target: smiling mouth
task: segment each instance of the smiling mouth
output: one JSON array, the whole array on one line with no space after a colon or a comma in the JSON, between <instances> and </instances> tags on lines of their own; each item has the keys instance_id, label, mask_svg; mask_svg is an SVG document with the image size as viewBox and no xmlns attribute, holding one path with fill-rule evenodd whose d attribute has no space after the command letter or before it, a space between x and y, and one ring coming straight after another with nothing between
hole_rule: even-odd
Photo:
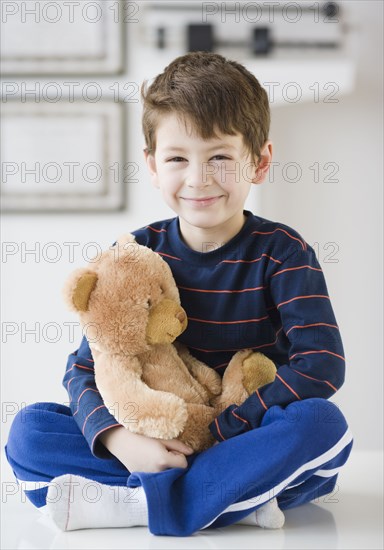
<instances>
[{"instance_id":1,"label":"smiling mouth","mask_svg":"<svg viewBox=\"0 0 384 550\"><path fill-rule=\"evenodd\" d=\"M222 195L213 195L215 196L211 196L195 197L180 197L186 200L207 200L217 198Z\"/></svg>"},{"instance_id":2,"label":"smiling mouth","mask_svg":"<svg viewBox=\"0 0 384 550\"><path fill-rule=\"evenodd\" d=\"M202 198L196 197L198 198L181 197L181 199L193 204L200 205L207 205L212 204L221 198L224 195L218 195L220 196L200 197Z\"/></svg>"}]
</instances>

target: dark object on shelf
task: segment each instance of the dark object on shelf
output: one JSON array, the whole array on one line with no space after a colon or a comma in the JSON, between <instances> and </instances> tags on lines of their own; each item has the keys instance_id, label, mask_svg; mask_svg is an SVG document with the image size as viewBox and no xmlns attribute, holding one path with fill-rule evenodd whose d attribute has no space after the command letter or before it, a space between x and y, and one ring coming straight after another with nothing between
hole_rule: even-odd
<instances>
[{"instance_id":1,"label":"dark object on shelf","mask_svg":"<svg viewBox=\"0 0 384 550\"><path fill-rule=\"evenodd\" d=\"M169 12L196 11L201 13L202 7L201 3L194 0L186 1L181 1L173 0L166 3L161 2L149 3L148 8L154 11ZM340 5L336 2L325 2L320 8L322 14L326 17L331 18L340 13ZM317 8L318 4L306 3L292 2L292 7L300 9L303 13L308 12L313 13L314 8ZM223 2L224 6L224 10L231 13L243 8L239 2ZM283 2L278 3L276 2L273 6L273 10L275 13L287 9L287 4ZM250 2L249 5L246 5L247 10L251 11L254 6L255 10L259 9L258 5L253 6ZM268 4L262 4L264 5L268 6Z\"/></svg>"},{"instance_id":2,"label":"dark object on shelf","mask_svg":"<svg viewBox=\"0 0 384 550\"><path fill-rule=\"evenodd\" d=\"M335 2L328 2L323 6L322 10L325 16L329 18L332 18L339 14L339 5Z\"/></svg>"},{"instance_id":3,"label":"dark object on shelf","mask_svg":"<svg viewBox=\"0 0 384 550\"><path fill-rule=\"evenodd\" d=\"M269 54L272 48L272 45L270 29L267 27L255 27L253 31L252 50L254 54L258 54L263 55Z\"/></svg>"},{"instance_id":4,"label":"dark object on shelf","mask_svg":"<svg viewBox=\"0 0 384 550\"><path fill-rule=\"evenodd\" d=\"M189 24L187 28L187 34L188 46L187 48L189 52L196 51L205 51L212 52L214 48L214 32L213 25L207 24Z\"/></svg>"},{"instance_id":5,"label":"dark object on shelf","mask_svg":"<svg viewBox=\"0 0 384 550\"><path fill-rule=\"evenodd\" d=\"M157 30L157 48L159 49L163 49L166 47L165 36L165 28L163 27L158 27Z\"/></svg>"},{"instance_id":6,"label":"dark object on shelf","mask_svg":"<svg viewBox=\"0 0 384 550\"><path fill-rule=\"evenodd\" d=\"M273 49L277 48L284 49L336 49L341 45L337 42L333 41L324 42L314 41L304 41L294 40L278 42L274 41L270 31L270 27L257 27L253 29L252 52L256 55L265 55L271 53Z\"/></svg>"},{"instance_id":7,"label":"dark object on shelf","mask_svg":"<svg viewBox=\"0 0 384 550\"><path fill-rule=\"evenodd\" d=\"M326 42L292 41L277 42L273 40L270 26L253 27L250 39L247 41L215 40L214 35L214 26L210 24L189 24L187 27L187 51L204 51L213 52L216 48L223 47L237 47L250 49L254 55L268 55L276 48L286 49L290 48L303 49L307 48L320 49L335 49L341 45L337 42Z\"/></svg>"}]
</instances>

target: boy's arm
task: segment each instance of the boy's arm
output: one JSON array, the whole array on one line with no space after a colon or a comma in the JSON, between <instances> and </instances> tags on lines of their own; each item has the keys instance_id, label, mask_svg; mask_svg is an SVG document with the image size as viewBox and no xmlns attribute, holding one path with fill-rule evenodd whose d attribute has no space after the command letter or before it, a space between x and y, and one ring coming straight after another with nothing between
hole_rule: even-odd
<instances>
[{"instance_id":1,"label":"boy's arm","mask_svg":"<svg viewBox=\"0 0 384 550\"><path fill-rule=\"evenodd\" d=\"M63 381L63 384L69 395L70 406L72 414L88 443L93 454L100 458L110 456L105 448L101 443L99 439L100 434L109 429L120 425L110 413L104 404L103 400L96 386L92 354L87 341L84 336L78 350L69 355L66 370Z\"/></svg>"},{"instance_id":2,"label":"boy's arm","mask_svg":"<svg viewBox=\"0 0 384 550\"><path fill-rule=\"evenodd\" d=\"M187 467L186 455L192 454L193 450L180 441L176 440L163 441L132 433L120 425L117 421L108 411L96 386L92 355L87 341L84 336L79 349L69 356L63 383L69 395L72 414L89 445L92 453L99 458L110 458L113 454L130 471L159 472L168 468L178 467L183 468Z\"/></svg>"},{"instance_id":3,"label":"boy's arm","mask_svg":"<svg viewBox=\"0 0 384 550\"><path fill-rule=\"evenodd\" d=\"M344 383L345 363L343 346L329 297L325 280L314 250L307 245L306 249L295 252L286 259L271 276L269 280L270 294L281 321L281 328L277 331L276 340L287 338L289 342L289 357L285 364L279 365L275 381L255 392L240 406L232 405L220 414L210 426L211 432L219 442L259 426L266 411L273 405L286 406L293 402L315 397L329 399ZM268 353L268 346L255 350Z\"/></svg>"}]
</instances>

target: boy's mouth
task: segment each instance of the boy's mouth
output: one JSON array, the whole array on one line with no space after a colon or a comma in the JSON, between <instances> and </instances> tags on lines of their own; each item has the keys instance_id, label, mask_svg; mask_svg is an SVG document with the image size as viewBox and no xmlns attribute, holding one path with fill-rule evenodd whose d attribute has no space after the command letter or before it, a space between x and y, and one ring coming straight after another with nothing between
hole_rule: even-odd
<instances>
[{"instance_id":1,"label":"boy's mouth","mask_svg":"<svg viewBox=\"0 0 384 550\"><path fill-rule=\"evenodd\" d=\"M215 203L221 198L223 197L223 195L220 195L216 196L212 196L197 198L180 197L181 199L185 201L192 206L196 206L200 207L209 206Z\"/></svg>"}]
</instances>

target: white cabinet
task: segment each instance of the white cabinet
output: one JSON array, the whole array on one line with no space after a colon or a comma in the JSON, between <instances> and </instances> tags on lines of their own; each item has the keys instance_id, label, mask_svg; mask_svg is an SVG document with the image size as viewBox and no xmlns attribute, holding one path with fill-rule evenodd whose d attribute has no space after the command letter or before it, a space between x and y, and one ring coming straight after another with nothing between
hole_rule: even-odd
<instances>
[{"instance_id":1,"label":"white cabinet","mask_svg":"<svg viewBox=\"0 0 384 550\"><path fill-rule=\"evenodd\" d=\"M114 210L124 207L124 181L121 173L124 166L125 136L124 126L125 110L114 85L125 72L124 18L129 12L132 22L139 5L132 3L130 12L120 10L122 3L110 0L80 1L26 1L1 2L1 113L2 117L1 170L2 174L1 203L3 211L59 211Z\"/></svg>"}]
</instances>

